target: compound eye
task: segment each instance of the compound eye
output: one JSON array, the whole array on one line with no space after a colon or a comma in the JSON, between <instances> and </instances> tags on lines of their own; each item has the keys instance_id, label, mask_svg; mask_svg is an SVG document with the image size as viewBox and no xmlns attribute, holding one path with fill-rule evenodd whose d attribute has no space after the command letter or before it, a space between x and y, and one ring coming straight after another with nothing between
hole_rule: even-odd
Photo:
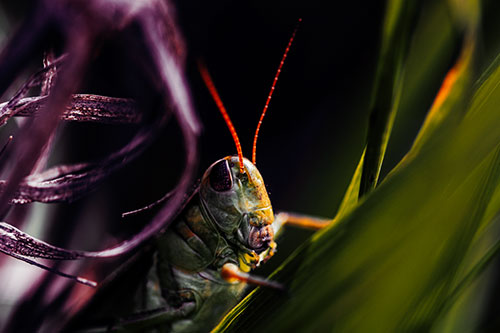
<instances>
[{"instance_id":1,"label":"compound eye","mask_svg":"<svg viewBox=\"0 0 500 333\"><path fill-rule=\"evenodd\" d=\"M229 164L227 160L222 160L214 164L210 172L209 179L210 184L213 189L218 192L222 192L227 191L231 189L233 185L233 181L231 172Z\"/></svg>"}]
</instances>

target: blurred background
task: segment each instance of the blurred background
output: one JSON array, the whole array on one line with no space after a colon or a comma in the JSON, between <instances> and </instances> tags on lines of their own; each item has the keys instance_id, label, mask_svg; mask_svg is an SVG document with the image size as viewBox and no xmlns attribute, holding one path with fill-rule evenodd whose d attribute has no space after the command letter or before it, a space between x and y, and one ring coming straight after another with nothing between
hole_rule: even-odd
<instances>
[{"instance_id":1,"label":"blurred background","mask_svg":"<svg viewBox=\"0 0 500 333\"><path fill-rule=\"evenodd\" d=\"M302 21L284 67L260 133L257 150L257 165L265 180L275 211L289 211L325 217L334 216L363 150L368 122L368 110L379 49L385 1L348 2L304 1L208 1L185 0L176 2L178 22L185 37L187 54L186 69L194 103L203 125L198 176L217 159L235 153L234 144L223 120L200 77L196 65L197 58L205 62L238 133L246 156L250 157L254 132L281 57L298 19ZM142 226L155 212L148 212L122 220L119 214L148 204L159 198L174 185L183 165L183 150L178 127L172 121L163 135L142 157L114 175L91 195L71 204L44 205L36 203L10 213L8 223L28 217L23 230L51 243L75 249L95 250L103 248ZM418 44L420 53L408 59L414 72L407 72L408 90L419 92L402 96L401 106L402 112L398 113L382 170L382 178L408 151L446 73L456 59L461 43L459 33L450 21L445 2L420 1L416 24L426 26L421 35L415 36L410 45ZM91 160L105 156L125 143L137 129L132 126L116 126L93 124L65 124L59 132L50 165ZM5 321L13 307L36 297L29 284L47 273L22 263L1 257L0 321ZM128 97L120 81L122 69L115 65L120 56L111 45L102 45L102 54L93 64L81 92L121 97ZM500 3L492 1L484 1L479 68L485 68L500 50L499 25ZM2 45L32 8L32 2L27 0L10 1L2 0L0 4L0 40ZM311 233L291 228L279 242L279 253L258 274L268 274ZM0 130L0 143L16 128L17 124L13 120ZM87 277L100 279L107 273L94 269L87 272ZM31 64L24 78L41 66L41 62ZM37 302L45 302L58 293L54 289ZM60 268L67 271L73 269L67 265ZM61 290L67 282L61 282Z\"/></svg>"}]
</instances>

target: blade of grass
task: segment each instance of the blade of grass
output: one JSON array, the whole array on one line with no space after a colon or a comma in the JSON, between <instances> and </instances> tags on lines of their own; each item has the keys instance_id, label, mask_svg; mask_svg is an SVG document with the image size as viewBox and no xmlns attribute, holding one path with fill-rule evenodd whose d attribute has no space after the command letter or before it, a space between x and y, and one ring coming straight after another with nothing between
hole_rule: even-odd
<instances>
[{"instance_id":1,"label":"blade of grass","mask_svg":"<svg viewBox=\"0 0 500 333\"><path fill-rule=\"evenodd\" d=\"M485 272L490 266L493 261L498 258L500 251L500 241L497 240L485 253L481 255L475 264L460 281L449 294L443 305L442 312L445 314L452 311L454 306L456 306L459 299L467 291L469 287L482 287L481 285L477 286L473 285ZM448 319L446 331L451 332L455 332L460 329L464 329L464 323L459 321L459 318L463 318L463 312L457 312L455 313L451 313L451 318L446 318ZM472 308L469 306L478 297L472 297L472 299L467 299L463 301L463 303L458 305L468 313ZM468 323L475 321L472 319L467 319ZM441 332L445 330L446 326L440 328ZM471 327L472 330L478 327ZM473 296L478 296L475 292ZM476 326L473 322L471 326ZM455 325L460 322L459 326Z\"/></svg>"},{"instance_id":2,"label":"blade of grass","mask_svg":"<svg viewBox=\"0 0 500 333\"><path fill-rule=\"evenodd\" d=\"M410 34L410 22L414 16L413 5L409 2L396 0L388 2L382 33L382 43L375 81L375 87L372 94L371 115L368 131L367 143L334 220L337 221L355 207L360 197L376 185L392 128L399 102L404 74L403 63L408 48L407 41Z\"/></svg>"},{"instance_id":3,"label":"blade of grass","mask_svg":"<svg viewBox=\"0 0 500 333\"><path fill-rule=\"evenodd\" d=\"M464 103L468 98L470 83L472 75L474 63L474 55L476 47L477 32L477 28L479 20L478 15L479 8L477 2L471 1L464 1L458 2L454 0L449 0L450 7L456 21L464 30L464 36L463 45L458 59L455 64L447 73L419 132L410 150L396 167L391 172L397 170L399 166L415 156L425 144L428 139L436 132L443 130L442 125L446 120L446 126L449 126L452 122L458 123L464 115ZM464 11L463 6L468 10Z\"/></svg>"},{"instance_id":4,"label":"blade of grass","mask_svg":"<svg viewBox=\"0 0 500 333\"><path fill-rule=\"evenodd\" d=\"M414 2L409 1L392 0L388 1L382 34L381 49L378 63L370 109L370 115L364 161L360 184L359 197L361 197L376 187L380 173L381 167L394 121L401 94L401 90L404 74L403 64L408 50L412 23L415 17Z\"/></svg>"},{"instance_id":5,"label":"blade of grass","mask_svg":"<svg viewBox=\"0 0 500 333\"><path fill-rule=\"evenodd\" d=\"M464 114L462 104L467 100L467 96L469 92L473 59L473 54L475 47L475 36L468 36L464 42L464 46L457 62L453 68L449 71L444 79L441 87L409 153L403 159L400 164L416 156L429 139L435 133L443 130L442 126L448 126L452 123L458 123L462 118ZM397 166L393 171L398 170Z\"/></svg>"},{"instance_id":6,"label":"blade of grass","mask_svg":"<svg viewBox=\"0 0 500 333\"><path fill-rule=\"evenodd\" d=\"M340 219L352 210L356 206L358 202L360 186L361 182L361 176L363 168L365 158L366 148L362 154L350 183L345 194L335 217L332 223L334 223Z\"/></svg>"},{"instance_id":7,"label":"blade of grass","mask_svg":"<svg viewBox=\"0 0 500 333\"><path fill-rule=\"evenodd\" d=\"M408 62L400 72L392 74L398 77L398 81L393 82L395 96L386 96L394 99L389 113L385 115L385 125L380 122L369 122L369 137L372 149L372 161L364 164L366 152L365 148L335 217L334 222L338 220L356 206L360 193L362 173L365 172L365 178L376 174L378 178L396 116L399 112L408 113L407 109L415 108L415 101L409 97L418 95L414 92L421 90L429 85L422 76L422 72L428 76L436 72L436 63L441 64L443 58L447 58L447 52L442 52L451 49L451 21L449 21L449 13L443 10L449 7L439 1L426 10L424 19L415 30L415 39L410 48L411 52L408 56ZM391 41L391 37L397 34L394 30L398 27L396 23L402 24L397 16L406 14L400 3L391 2L387 9L383 38L386 47ZM381 79L380 69L384 66L388 67L391 60L385 50L385 57L380 57L376 82ZM403 55L401 51L398 59L399 63L392 64L393 69L401 67ZM468 68L470 59L464 59L464 64L459 68L463 71ZM374 88L373 96L378 91ZM406 71L410 75L403 75ZM440 29L434 28L438 25ZM411 30L407 29L406 34ZM383 96L379 96L380 101ZM466 58L469 54L462 57Z\"/></svg>"},{"instance_id":8,"label":"blade of grass","mask_svg":"<svg viewBox=\"0 0 500 333\"><path fill-rule=\"evenodd\" d=\"M408 146L412 144L419 129L435 97L436 93L451 65L455 62L462 44L462 36L456 28L456 24L450 12L450 8L446 1L430 1L423 4L419 16L405 65L405 74L400 102L382 170L384 175L395 166L408 151Z\"/></svg>"}]
</instances>

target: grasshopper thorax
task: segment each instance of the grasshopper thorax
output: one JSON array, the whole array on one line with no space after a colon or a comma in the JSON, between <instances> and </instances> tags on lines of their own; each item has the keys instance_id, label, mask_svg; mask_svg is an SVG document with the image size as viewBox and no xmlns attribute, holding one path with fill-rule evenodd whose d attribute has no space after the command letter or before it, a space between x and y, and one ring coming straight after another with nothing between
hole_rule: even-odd
<instances>
[{"instance_id":1,"label":"grasshopper thorax","mask_svg":"<svg viewBox=\"0 0 500 333\"><path fill-rule=\"evenodd\" d=\"M247 262L251 266L256 266L262 257L256 254L264 254L273 244L274 233L272 225L274 218L272 207L261 175L256 166L247 159L243 158L243 172L242 174L238 156L228 156L213 163L207 170L202 179L200 187L200 196L202 204L207 213L208 217L225 237L240 249L240 256L246 257L248 261L248 254L256 259Z\"/></svg>"}]
</instances>

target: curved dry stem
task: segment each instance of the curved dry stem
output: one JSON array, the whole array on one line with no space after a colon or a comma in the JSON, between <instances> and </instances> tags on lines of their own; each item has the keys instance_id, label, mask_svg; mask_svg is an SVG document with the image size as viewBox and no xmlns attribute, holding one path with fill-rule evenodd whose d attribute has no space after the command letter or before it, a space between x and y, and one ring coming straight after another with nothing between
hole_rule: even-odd
<instances>
[{"instance_id":1,"label":"curved dry stem","mask_svg":"<svg viewBox=\"0 0 500 333\"><path fill-rule=\"evenodd\" d=\"M135 102L131 99L111 97L87 94L72 94L70 103L61 116L61 120L65 121L86 122L93 122L111 124L136 124L140 123L142 119L142 115ZM6 106L11 102L0 104L0 125L4 124L12 117L34 117L39 116L40 111L49 98L46 96L37 96L19 99L14 106L10 107Z\"/></svg>"}]
</instances>

